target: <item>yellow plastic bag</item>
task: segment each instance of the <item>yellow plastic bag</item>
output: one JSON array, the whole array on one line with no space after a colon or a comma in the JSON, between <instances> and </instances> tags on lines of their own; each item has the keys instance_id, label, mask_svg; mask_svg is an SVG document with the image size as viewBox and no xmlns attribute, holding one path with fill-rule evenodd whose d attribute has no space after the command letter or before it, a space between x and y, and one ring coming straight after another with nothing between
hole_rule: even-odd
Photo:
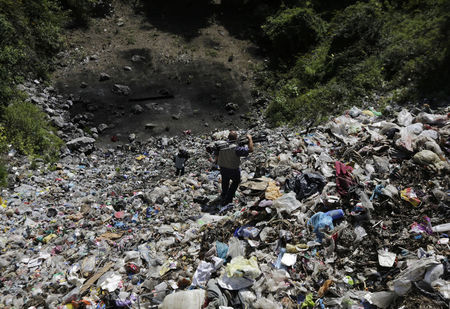
<instances>
[{"instance_id":1,"label":"yellow plastic bag","mask_svg":"<svg viewBox=\"0 0 450 309\"><path fill-rule=\"evenodd\" d=\"M228 277L242 277L244 276L249 278L254 279L258 278L261 274L257 261L256 257L251 257L250 259L246 259L242 256L238 256L233 258L226 268L226 273Z\"/></svg>"},{"instance_id":2,"label":"yellow plastic bag","mask_svg":"<svg viewBox=\"0 0 450 309\"><path fill-rule=\"evenodd\" d=\"M417 206L421 203L420 199L417 196L413 188L407 188L401 191L401 198L406 201L407 201L416 207Z\"/></svg>"},{"instance_id":3,"label":"yellow plastic bag","mask_svg":"<svg viewBox=\"0 0 450 309\"><path fill-rule=\"evenodd\" d=\"M0 196L0 203L1 207L6 208L7 206L7 201L2 199Z\"/></svg>"},{"instance_id":4,"label":"yellow plastic bag","mask_svg":"<svg viewBox=\"0 0 450 309\"><path fill-rule=\"evenodd\" d=\"M46 243L50 242L51 240L57 237L57 235L55 234L51 234L47 235L47 236L43 238L43 242Z\"/></svg>"}]
</instances>

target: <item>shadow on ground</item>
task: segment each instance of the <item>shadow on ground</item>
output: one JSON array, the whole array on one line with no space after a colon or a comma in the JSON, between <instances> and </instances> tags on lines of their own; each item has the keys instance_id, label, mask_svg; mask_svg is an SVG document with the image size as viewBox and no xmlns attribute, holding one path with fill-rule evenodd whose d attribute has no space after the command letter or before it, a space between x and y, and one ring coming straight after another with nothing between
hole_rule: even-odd
<instances>
[{"instance_id":1,"label":"shadow on ground","mask_svg":"<svg viewBox=\"0 0 450 309\"><path fill-rule=\"evenodd\" d=\"M188 41L198 36L199 30L208 26L211 18L214 14L214 5L208 0L176 0L174 1L143 1L138 11L143 12L153 26L162 31L179 35Z\"/></svg>"},{"instance_id":2,"label":"shadow on ground","mask_svg":"<svg viewBox=\"0 0 450 309\"><path fill-rule=\"evenodd\" d=\"M131 62L132 71L118 70L110 73L110 80L99 81L99 72L86 71L77 75L72 75L66 80L59 80L56 84L58 91L63 94L72 94L76 101L71 110L71 115L73 119L90 112L92 121L86 125L86 130L104 123L109 127L99 139L100 144L109 144L112 135L118 136L120 141L126 142L129 133L135 133L137 137L144 140L150 136L159 135L174 135L179 134L186 130L190 130L194 133L210 131L215 128L232 128L245 126L240 116L248 112L249 95L247 90L243 89L238 77L221 63L215 63L200 61L183 64L178 63L156 67L150 62L151 54L149 50L131 50L122 54L124 61L134 55L140 55L144 57L138 62ZM118 95L112 91L114 84L130 86L130 95ZM230 102L237 104L240 109L233 115L229 115L224 106ZM136 104L143 108L141 112L136 112ZM81 83L85 83L86 87L80 88Z\"/></svg>"}]
</instances>

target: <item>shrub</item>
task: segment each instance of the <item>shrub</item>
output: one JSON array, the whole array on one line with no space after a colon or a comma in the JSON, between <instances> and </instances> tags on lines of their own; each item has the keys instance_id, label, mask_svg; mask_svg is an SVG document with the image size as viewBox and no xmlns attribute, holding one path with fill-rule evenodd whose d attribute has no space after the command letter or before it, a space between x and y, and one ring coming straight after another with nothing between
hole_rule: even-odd
<instances>
[{"instance_id":1,"label":"shrub","mask_svg":"<svg viewBox=\"0 0 450 309\"><path fill-rule=\"evenodd\" d=\"M292 75L299 79L302 88L310 88L323 80L326 74L327 67L327 63L330 61L328 53L330 45L328 41L325 41L309 53L305 54L298 58L296 63L292 70Z\"/></svg>"},{"instance_id":2,"label":"shrub","mask_svg":"<svg viewBox=\"0 0 450 309\"><path fill-rule=\"evenodd\" d=\"M273 123L279 124L285 122L305 123L304 118L322 119L324 115L338 112L353 105L364 105L368 97L372 104L382 106L388 104L416 101L425 96L444 97L450 95L450 39L450 2L443 0L434 1L430 0L421 1L405 0L400 2L371 0L363 2L357 2L335 12L326 11L325 6L320 6L321 16L333 16L328 23L328 32L318 36L319 41L312 41L312 45L298 54L292 54L292 49L287 48L287 57L297 58L294 65L284 63L278 66L278 70L276 87L272 87L274 98L268 109L267 115ZM298 31L290 22L294 12L312 11L310 7L318 8L318 1L311 1L308 8L290 8L272 17L266 30L273 40L292 40ZM293 80L299 95L291 96L286 90L292 87Z\"/></svg>"},{"instance_id":3,"label":"shrub","mask_svg":"<svg viewBox=\"0 0 450 309\"><path fill-rule=\"evenodd\" d=\"M385 63L386 73L387 79L392 81L391 88L400 87L407 84L421 91L425 91L429 93L444 88L449 89L448 80L450 76L449 72L450 54L449 32L450 18L450 4L445 5L437 5L428 10L421 11L415 10L407 14L402 14L396 11L391 12L389 21L384 26L382 43L384 46L381 56Z\"/></svg>"},{"instance_id":4,"label":"shrub","mask_svg":"<svg viewBox=\"0 0 450 309\"><path fill-rule=\"evenodd\" d=\"M49 0L22 1L0 0L0 104L4 106L8 104L12 99L18 95L15 89L14 85L21 82L26 78L33 77L46 77L46 73L50 68L50 60L57 51L61 48L62 44L59 25L63 22L64 16L57 6L55 1Z\"/></svg>"},{"instance_id":5,"label":"shrub","mask_svg":"<svg viewBox=\"0 0 450 309\"><path fill-rule=\"evenodd\" d=\"M93 17L103 17L109 15L113 13L113 9L112 0L61 0L62 7L69 11L69 15L71 19L71 23L70 26L77 27L85 27L89 26L90 19Z\"/></svg>"},{"instance_id":6,"label":"shrub","mask_svg":"<svg viewBox=\"0 0 450 309\"><path fill-rule=\"evenodd\" d=\"M277 54L286 60L295 60L295 55L299 52L305 52L315 45L323 36L326 30L326 23L310 8L297 7L285 9L281 11L273 17L269 17L266 22L262 27L272 46Z\"/></svg>"},{"instance_id":7,"label":"shrub","mask_svg":"<svg viewBox=\"0 0 450 309\"><path fill-rule=\"evenodd\" d=\"M49 124L44 113L36 106L29 102L23 102L19 101L10 105L4 109L3 117L7 141L12 144L15 149L26 155L43 155L45 159L50 160L58 156L60 147L63 142L53 133L53 129Z\"/></svg>"}]
</instances>

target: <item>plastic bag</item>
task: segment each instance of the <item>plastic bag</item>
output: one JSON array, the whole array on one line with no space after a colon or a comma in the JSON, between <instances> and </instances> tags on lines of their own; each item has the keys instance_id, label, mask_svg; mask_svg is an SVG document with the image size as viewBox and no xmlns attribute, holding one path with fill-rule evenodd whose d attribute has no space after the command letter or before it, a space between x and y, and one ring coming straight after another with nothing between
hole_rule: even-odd
<instances>
[{"instance_id":1,"label":"plastic bag","mask_svg":"<svg viewBox=\"0 0 450 309\"><path fill-rule=\"evenodd\" d=\"M388 308L392 302L395 298L395 293L386 291L382 291L380 292L369 293L364 296L364 297L369 303L378 307L379 308Z\"/></svg>"},{"instance_id":2,"label":"plastic bag","mask_svg":"<svg viewBox=\"0 0 450 309\"><path fill-rule=\"evenodd\" d=\"M441 264L440 262L436 260L436 257L431 257L412 261L408 267L401 272L393 282L394 291L399 295L402 296L408 293L408 292L411 287L411 281L417 281L423 279L424 275L429 267Z\"/></svg>"},{"instance_id":3,"label":"plastic bag","mask_svg":"<svg viewBox=\"0 0 450 309\"><path fill-rule=\"evenodd\" d=\"M380 266L387 267L391 267L394 265L396 258L396 254L392 252L389 252L385 250L380 249L379 251L378 249L378 261Z\"/></svg>"},{"instance_id":4,"label":"plastic bag","mask_svg":"<svg viewBox=\"0 0 450 309\"><path fill-rule=\"evenodd\" d=\"M216 249L217 255L218 257L224 259L222 260L226 260L226 255L227 257L228 251L229 249L227 245L221 242L217 241L216 242Z\"/></svg>"},{"instance_id":5,"label":"plastic bag","mask_svg":"<svg viewBox=\"0 0 450 309\"><path fill-rule=\"evenodd\" d=\"M417 206L421 203L420 198L419 200L413 188L407 188L401 191L401 198L406 201L407 201L411 204L416 207Z\"/></svg>"},{"instance_id":6,"label":"plastic bag","mask_svg":"<svg viewBox=\"0 0 450 309\"><path fill-rule=\"evenodd\" d=\"M273 206L277 209L277 213L286 212L290 214L297 209L303 205L297 200L296 195L294 192L289 192L291 193L286 194L275 200L274 199Z\"/></svg>"},{"instance_id":7,"label":"plastic bag","mask_svg":"<svg viewBox=\"0 0 450 309\"><path fill-rule=\"evenodd\" d=\"M196 270L192 281L193 285L202 287L205 286L215 269L213 265L213 264L203 261L201 261Z\"/></svg>"},{"instance_id":8,"label":"plastic bag","mask_svg":"<svg viewBox=\"0 0 450 309\"><path fill-rule=\"evenodd\" d=\"M439 135L437 131L433 130L425 130L421 132L419 136L420 137L431 138L429 139L437 140L439 137Z\"/></svg>"},{"instance_id":9,"label":"plastic bag","mask_svg":"<svg viewBox=\"0 0 450 309\"><path fill-rule=\"evenodd\" d=\"M413 116L410 114L408 110L404 109L402 109L402 111L398 114L397 119L398 124L399 124L402 126L407 126L411 124L413 120Z\"/></svg>"},{"instance_id":10,"label":"plastic bag","mask_svg":"<svg viewBox=\"0 0 450 309\"><path fill-rule=\"evenodd\" d=\"M282 194L280 191L280 190L274 181L271 181L267 187L265 193L265 199L268 200L274 200L282 196Z\"/></svg>"},{"instance_id":11,"label":"plastic bag","mask_svg":"<svg viewBox=\"0 0 450 309\"><path fill-rule=\"evenodd\" d=\"M204 303L206 295L206 291L198 289L194 290L182 291L167 295L164 299L163 303L161 304L160 309L201 309Z\"/></svg>"},{"instance_id":12,"label":"plastic bag","mask_svg":"<svg viewBox=\"0 0 450 309\"><path fill-rule=\"evenodd\" d=\"M421 123L417 123L409 125L406 128L407 131L416 135L418 135L422 133L423 131L423 124Z\"/></svg>"},{"instance_id":13,"label":"plastic bag","mask_svg":"<svg viewBox=\"0 0 450 309\"><path fill-rule=\"evenodd\" d=\"M263 297L264 298L260 298L253 303L253 308L258 309L281 309L282 307L281 305L276 302L273 301Z\"/></svg>"},{"instance_id":14,"label":"plastic bag","mask_svg":"<svg viewBox=\"0 0 450 309\"><path fill-rule=\"evenodd\" d=\"M358 117L361 113L361 110L357 107L353 106L348 112L350 116L354 118Z\"/></svg>"},{"instance_id":15,"label":"plastic bag","mask_svg":"<svg viewBox=\"0 0 450 309\"><path fill-rule=\"evenodd\" d=\"M82 275L86 277L87 276L94 271L96 262L96 258L93 254L92 256L86 257L83 261L81 267L81 271Z\"/></svg>"},{"instance_id":16,"label":"plastic bag","mask_svg":"<svg viewBox=\"0 0 450 309\"><path fill-rule=\"evenodd\" d=\"M413 152L413 148L412 146L414 138L415 140L415 135L411 132L409 132L406 128L402 128L400 131L400 138L397 139L395 143L396 145L397 146L403 148L411 152Z\"/></svg>"},{"instance_id":17,"label":"plastic bag","mask_svg":"<svg viewBox=\"0 0 450 309\"><path fill-rule=\"evenodd\" d=\"M334 229L332 217L322 212L319 212L314 215L308 220L308 225L312 225L314 227L314 231L319 240L320 241L321 241L323 237L323 233L322 232L326 230L332 230Z\"/></svg>"},{"instance_id":18,"label":"plastic bag","mask_svg":"<svg viewBox=\"0 0 450 309\"><path fill-rule=\"evenodd\" d=\"M227 255L233 258L240 256L244 256L245 254L245 243L237 238L235 237L231 237L231 238L228 245L228 251Z\"/></svg>"},{"instance_id":19,"label":"plastic bag","mask_svg":"<svg viewBox=\"0 0 450 309\"><path fill-rule=\"evenodd\" d=\"M448 120L448 115L430 114L423 112L418 114L416 118L414 120L417 122L419 122L432 125L439 125L437 126L445 125Z\"/></svg>"},{"instance_id":20,"label":"plastic bag","mask_svg":"<svg viewBox=\"0 0 450 309\"><path fill-rule=\"evenodd\" d=\"M252 257L249 259L245 259L242 255L237 257L233 258L226 268L226 273L228 277L242 277L244 276L250 278L255 279L261 275L261 271L260 270L257 262L256 257Z\"/></svg>"},{"instance_id":21,"label":"plastic bag","mask_svg":"<svg viewBox=\"0 0 450 309\"><path fill-rule=\"evenodd\" d=\"M412 159L415 163L422 165L431 165L438 170L442 169L446 166L444 162L440 160L439 156L435 153L429 150L423 150L415 154Z\"/></svg>"},{"instance_id":22,"label":"plastic bag","mask_svg":"<svg viewBox=\"0 0 450 309\"><path fill-rule=\"evenodd\" d=\"M359 226L355 227L354 231L356 235L355 243L356 242L361 241L363 237L364 237L368 235L364 228L362 226Z\"/></svg>"},{"instance_id":23,"label":"plastic bag","mask_svg":"<svg viewBox=\"0 0 450 309\"><path fill-rule=\"evenodd\" d=\"M286 180L285 187L285 192L294 191L296 194L296 198L300 201L318 192L321 193L326 183L325 179L322 175L314 173L304 173L296 176L295 178Z\"/></svg>"},{"instance_id":24,"label":"plastic bag","mask_svg":"<svg viewBox=\"0 0 450 309\"><path fill-rule=\"evenodd\" d=\"M389 168L389 159L385 157L381 157L374 155L373 154L373 158L375 163L376 170L380 173L388 173L390 169Z\"/></svg>"}]
</instances>

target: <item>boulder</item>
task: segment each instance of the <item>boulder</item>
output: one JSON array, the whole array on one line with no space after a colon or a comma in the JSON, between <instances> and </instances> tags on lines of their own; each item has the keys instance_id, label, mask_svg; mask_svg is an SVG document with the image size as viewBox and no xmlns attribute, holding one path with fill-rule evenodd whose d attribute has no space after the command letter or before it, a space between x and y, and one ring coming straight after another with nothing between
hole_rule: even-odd
<instances>
[{"instance_id":1,"label":"boulder","mask_svg":"<svg viewBox=\"0 0 450 309\"><path fill-rule=\"evenodd\" d=\"M113 88L112 89L113 93L120 95L127 96L129 95L131 91L129 86L117 84L114 84Z\"/></svg>"},{"instance_id":2,"label":"boulder","mask_svg":"<svg viewBox=\"0 0 450 309\"><path fill-rule=\"evenodd\" d=\"M95 142L95 139L88 137L78 137L80 138L76 138L66 143L67 147L72 150L77 150L81 148L86 146L91 145Z\"/></svg>"},{"instance_id":3,"label":"boulder","mask_svg":"<svg viewBox=\"0 0 450 309\"><path fill-rule=\"evenodd\" d=\"M100 73L99 81L105 81L110 79L110 75L109 75L106 73Z\"/></svg>"}]
</instances>

